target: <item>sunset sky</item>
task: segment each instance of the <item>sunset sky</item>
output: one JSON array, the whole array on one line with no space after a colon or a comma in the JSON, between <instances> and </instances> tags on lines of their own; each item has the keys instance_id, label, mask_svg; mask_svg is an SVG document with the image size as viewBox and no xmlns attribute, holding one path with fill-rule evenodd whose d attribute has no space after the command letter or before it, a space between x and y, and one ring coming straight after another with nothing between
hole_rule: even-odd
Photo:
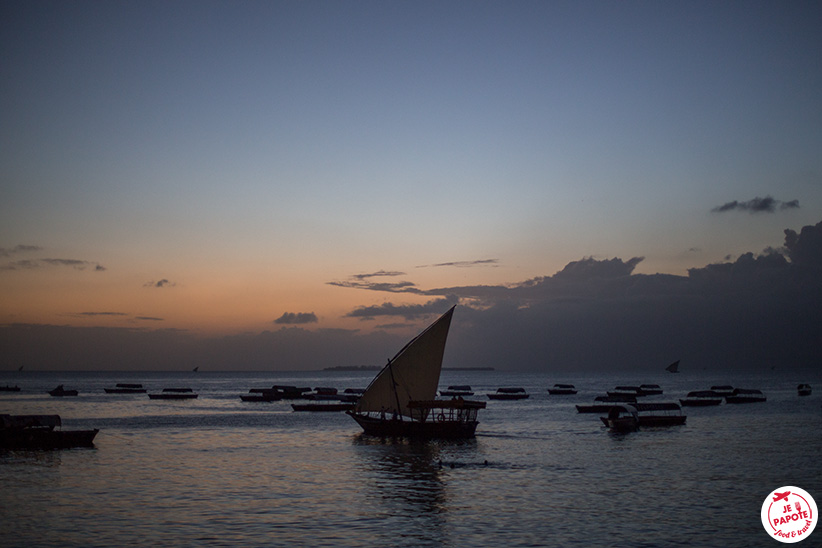
<instances>
[{"instance_id":1,"label":"sunset sky","mask_svg":"<svg viewBox=\"0 0 822 548\"><path fill-rule=\"evenodd\" d=\"M478 326L481 314L510 302L510 289L533 285L574 265L626 266L625 276L673 275L682 280L693 270L782 248L786 234L822 222L822 6L817 2L629 2L137 1L11 1L0 3L0 325L17 353L4 368L18 365L24 343L9 328L101 328L215 338L297 331L341 354L349 347L323 338L406 337L458 300ZM533 305L534 296L511 305L517 311ZM367 350L357 351L353 360L370 360Z\"/></svg>"}]
</instances>

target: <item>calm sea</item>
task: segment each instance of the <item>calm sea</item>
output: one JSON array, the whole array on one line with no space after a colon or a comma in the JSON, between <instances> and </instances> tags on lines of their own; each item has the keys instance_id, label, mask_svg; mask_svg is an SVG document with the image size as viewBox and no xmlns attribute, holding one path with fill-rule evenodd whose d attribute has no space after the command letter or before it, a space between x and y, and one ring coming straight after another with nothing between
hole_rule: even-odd
<instances>
[{"instance_id":1,"label":"calm sea","mask_svg":"<svg viewBox=\"0 0 822 548\"><path fill-rule=\"evenodd\" d=\"M519 373L444 371L440 385L470 384L481 399L500 386L523 386L532 397L517 402L489 401L474 440L458 442L405 442L364 437L354 421L342 413L294 413L288 402L244 403L238 397L252 388L281 384L365 388L374 373L49 373L0 372L0 385L19 384L21 393L0 393L0 414L61 414L65 428L100 428L94 449L0 452L0 545L25 547L72 546L359 546L458 547L543 546L708 547L777 546L759 522L762 502L771 491L786 484L802 487L822 506L822 378L680 374L559 377ZM606 431L597 415L577 414L574 404L587 403L618 384L660 383L666 393L652 400L675 401L687 392L721 384L764 390L767 403L687 409L687 425L618 435ZM139 382L151 391L167 387L191 387L200 394L198 400L162 402L139 395L106 395L103 389L119 382ZM571 382L580 390L576 396L549 396L546 389L557 382ZM45 392L59 384L81 391L77 398L52 398ZM809 381L816 390L811 397L797 397L796 384ZM802 546L822 546L822 530L817 530Z\"/></svg>"}]
</instances>

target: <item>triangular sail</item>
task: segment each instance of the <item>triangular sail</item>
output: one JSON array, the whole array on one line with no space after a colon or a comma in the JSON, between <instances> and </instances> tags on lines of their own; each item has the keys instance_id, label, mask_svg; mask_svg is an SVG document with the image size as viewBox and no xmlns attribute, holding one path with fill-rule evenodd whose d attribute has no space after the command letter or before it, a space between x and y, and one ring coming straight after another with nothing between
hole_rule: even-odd
<instances>
[{"instance_id":1,"label":"triangular sail","mask_svg":"<svg viewBox=\"0 0 822 548\"><path fill-rule=\"evenodd\" d=\"M356 412L384 412L390 416L394 413L399 415L410 416L408 401L432 400L436 397L446 341L454 309L453 307L408 344L380 371L361 396L354 410Z\"/></svg>"},{"instance_id":2,"label":"triangular sail","mask_svg":"<svg viewBox=\"0 0 822 548\"><path fill-rule=\"evenodd\" d=\"M674 362L667 367L666 368L667 371L673 373L677 373L678 371L680 360L676 360L678 361Z\"/></svg>"}]
</instances>

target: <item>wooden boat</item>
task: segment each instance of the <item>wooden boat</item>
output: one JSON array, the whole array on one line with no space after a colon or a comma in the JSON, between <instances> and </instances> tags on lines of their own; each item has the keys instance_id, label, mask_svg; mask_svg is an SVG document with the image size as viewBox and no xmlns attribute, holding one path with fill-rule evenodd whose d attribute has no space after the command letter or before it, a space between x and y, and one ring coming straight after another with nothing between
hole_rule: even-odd
<instances>
[{"instance_id":1,"label":"wooden boat","mask_svg":"<svg viewBox=\"0 0 822 548\"><path fill-rule=\"evenodd\" d=\"M478 410L486 406L485 402L471 401L459 397L449 400L435 400L448 332L455 307L454 306L400 350L374 378L353 408L347 412L362 428L366 435L418 438L471 438L475 436Z\"/></svg>"},{"instance_id":2,"label":"wooden boat","mask_svg":"<svg viewBox=\"0 0 822 548\"><path fill-rule=\"evenodd\" d=\"M641 384L639 388L642 394L647 396L658 395L663 394L663 389L657 384Z\"/></svg>"},{"instance_id":3,"label":"wooden boat","mask_svg":"<svg viewBox=\"0 0 822 548\"><path fill-rule=\"evenodd\" d=\"M72 396L76 396L80 393L76 390L68 390L64 389L64 385L60 384L54 389L48 392L51 396L56 397Z\"/></svg>"},{"instance_id":4,"label":"wooden boat","mask_svg":"<svg viewBox=\"0 0 822 548\"><path fill-rule=\"evenodd\" d=\"M7 449L58 449L78 447L93 447L93 439L100 430L62 430L60 415L10 415L2 414L0 418L0 448Z\"/></svg>"},{"instance_id":5,"label":"wooden boat","mask_svg":"<svg viewBox=\"0 0 822 548\"><path fill-rule=\"evenodd\" d=\"M744 389L736 388L731 395L725 396L726 403L731 404L741 404L765 402L766 398L760 389Z\"/></svg>"},{"instance_id":6,"label":"wooden boat","mask_svg":"<svg viewBox=\"0 0 822 548\"><path fill-rule=\"evenodd\" d=\"M592 405L576 405L577 413L606 413L613 407L622 403L635 404L636 402L636 398L632 396L597 396L594 402L599 402Z\"/></svg>"},{"instance_id":7,"label":"wooden boat","mask_svg":"<svg viewBox=\"0 0 822 548\"><path fill-rule=\"evenodd\" d=\"M16 386L11 386L7 384L7 385L3 386L0 386L0 392L18 392L21 390L19 386L15 385Z\"/></svg>"},{"instance_id":8,"label":"wooden boat","mask_svg":"<svg viewBox=\"0 0 822 548\"><path fill-rule=\"evenodd\" d=\"M352 410L355 407L355 403L343 403L345 402L333 403L309 403L301 404L291 403L293 411L322 412L339 412Z\"/></svg>"},{"instance_id":9,"label":"wooden boat","mask_svg":"<svg viewBox=\"0 0 822 548\"><path fill-rule=\"evenodd\" d=\"M660 427L681 425L685 424L687 416L683 415L679 404L672 402L662 403L637 403L632 405L626 404L614 406L606 417L601 417L602 422L611 429L620 430L627 430L631 429L630 422L634 419L630 417L635 417L634 429L645 427Z\"/></svg>"},{"instance_id":10,"label":"wooden boat","mask_svg":"<svg viewBox=\"0 0 822 548\"><path fill-rule=\"evenodd\" d=\"M311 400L334 400L339 401L340 397L336 388L328 387L316 387L312 393L305 394L305 398Z\"/></svg>"},{"instance_id":11,"label":"wooden boat","mask_svg":"<svg viewBox=\"0 0 822 548\"><path fill-rule=\"evenodd\" d=\"M807 384L799 384L797 388L798 392L798 396L807 396L811 395L812 391L811 385Z\"/></svg>"},{"instance_id":12,"label":"wooden boat","mask_svg":"<svg viewBox=\"0 0 822 548\"><path fill-rule=\"evenodd\" d=\"M733 395L734 387L730 385L715 385L711 386L711 390L719 396L723 397Z\"/></svg>"},{"instance_id":13,"label":"wooden boat","mask_svg":"<svg viewBox=\"0 0 822 548\"><path fill-rule=\"evenodd\" d=\"M518 387L504 387L498 389L496 393L488 393L487 395L489 399L496 400L516 400L525 399L529 397L524 388Z\"/></svg>"},{"instance_id":14,"label":"wooden boat","mask_svg":"<svg viewBox=\"0 0 822 548\"><path fill-rule=\"evenodd\" d=\"M704 390L702 391L692 391L687 394L686 398L679 400L682 407L686 406L699 407L721 405L723 397L711 390Z\"/></svg>"},{"instance_id":15,"label":"wooden boat","mask_svg":"<svg viewBox=\"0 0 822 548\"><path fill-rule=\"evenodd\" d=\"M311 392L310 387L299 387L288 385L273 385L272 389L279 391L282 399L305 399L307 393Z\"/></svg>"},{"instance_id":16,"label":"wooden boat","mask_svg":"<svg viewBox=\"0 0 822 548\"><path fill-rule=\"evenodd\" d=\"M150 399L163 400L176 400L195 399L199 396L190 388L164 388L161 393L148 394Z\"/></svg>"},{"instance_id":17,"label":"wooden boat","mask_svg":"<svg viewBox=\"0 0 822 548\"><path fill-rule=\"evenodd\" d=\"M617 386L613 391L607 391L607 395L611 397L628 397L637 398L641 397L645 395L639 386Z\"/></svg>"},{"instance_id":18,"label":"wooden boat","mask_svg":"<svg viewBox=\"0 0 822 548\"><path fill-rule=\"evenodd\" d=\"M551 395L570 395L577 394L577 390L573 384L554 384L553 387L548 389L548 393Z\"/></svg>"},{"instance_id":19,"label":"wooden boat","mask_svg":"<svg viewBox=\"0 0 822 548\"><path fill-rule=\"evenodd\" d=\"M113 388L104 388L104 392L112 394L124 394L145 393L148 391L143 388L142 384L119 383Z\"/></svg>"},{"instance_id":20,"label":"wooden boat","mask_svg":"<svg viewBox=\"0 0 822 548\"><path fill-rule=\"evenodd\" d=\"M278 390L272 389L250 389L248 394L240 395L240 400L247 402L267 402L278 401L282 399L281 394Z\"/></svg>"},{"instance_id":21,"label":"wooden boat","mask_svg":"<svg viewBox=\"0 0 822 548\"><path fill-rule=\"evenodd\" d=\"M447 390L441 390L439 395L446 397L463 397L475 395L470 385L450 385Z\"/></svg>"},{"instance_id":22,"label":"wooden boat","mask_svg":"<svg viewBox=\"0 0 822 548\"><path fill-rule=\"evenodd\" d=\"M679 368L680 360L678 360L666 367L666 371L670 373L677 373L679 372Z\"/></svg>"}]
</instances>

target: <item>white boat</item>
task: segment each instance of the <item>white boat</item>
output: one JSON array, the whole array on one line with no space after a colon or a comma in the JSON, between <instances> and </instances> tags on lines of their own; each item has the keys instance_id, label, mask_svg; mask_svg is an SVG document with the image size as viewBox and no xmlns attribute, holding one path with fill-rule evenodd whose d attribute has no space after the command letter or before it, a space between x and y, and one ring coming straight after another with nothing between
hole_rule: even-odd
<instances>
[{"instance_id":1,"label":"white boat","mask_svg":"<svg viewBox=\"0 0 822 548\"><path fill-rule=\"evenodd\" d=\"M486 406L485 402L473 401L461 399L435 400L441 371L445 346L454 308L453 307L399 351L376 376L365 390L353 409L347 412L363 429L366 434L380 436L396 436L416 438L470 438L475 435L478 410Z\"/></svg>"},{"instance_id":2,"label":"white boat","mask_svg":"<svg viewBox=\"0 0 822 548\"><path fill-rule=\"evenodd\" d=\"M548 393L552 395L572 395L577 394L577 390L573 384L561 384L557 383L553 387L548 389Z\"/></svg>"}]
</instances>

